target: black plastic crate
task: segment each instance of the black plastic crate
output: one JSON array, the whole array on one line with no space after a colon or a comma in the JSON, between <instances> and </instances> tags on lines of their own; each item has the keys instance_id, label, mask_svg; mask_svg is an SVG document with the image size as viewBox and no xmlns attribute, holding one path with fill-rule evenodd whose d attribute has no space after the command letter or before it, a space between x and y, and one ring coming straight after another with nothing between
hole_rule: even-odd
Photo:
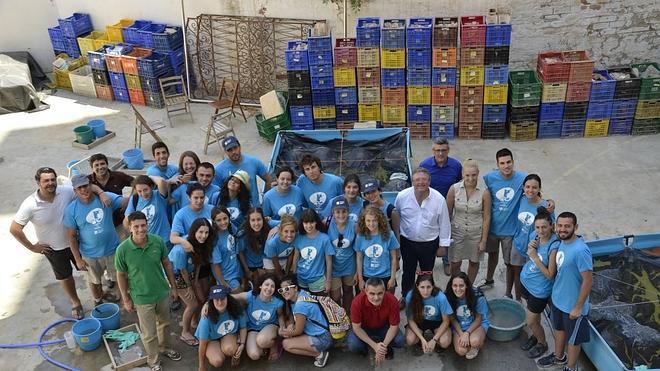
<instances>
[{"instance_id":1,"label":"black plastic crate","mask_svg":"<svg viewBox=\"0 0 660 371\"><path fill-rule=\"evenodd\" d=\"M310 77L310 73L307 69L306 71L287 71L287 75L288 85L290 89L307 89L311 88Z\"/></svg>"},{"instance_id":2,"label":"black plastic crate","mask_svg":"<svg viewBox=\"0 0 660 371\"><path fill-rule=\"evenodd\" d=\"M620 79L616 79L614 99L636 99L640 93L641 83L641 79L632 76L630 67L624 66L620 66L618 67L613 67L608 69L608 73L614 78L618 73L623 73L630 74L630 78Z\"/></svg>"},{"instance_id":3,"label":"black plastic crate","mask_svg":"<svg viewBox=\"0 0 660 371\"><path fill-rule=\"evenodd\" d=\"M563 120L586 120L589 102L565 102L564 109Z\"/></svg>"},{"instance_id":4,"label":"black plastic crate","mask_svg":"<svg viewBox=\"0 0 660 371\"><path fill-rule=\"evenodd\" d=\"M110 81L108 73L106 70L92 69L92 72L94 83L98 85L110 85Z\"/></svg>"},{"instance_id":5,"label":"black plastic crate","mask_svg":"<svg viewBox=\"0 0 660 371\"><path fill-rule=\"evenodd\" d=\"M496 64L507 65L509 64L509 56L510 46L490 46L492 47L487 46L485 49L485 54L484 61L485 65L492 65Z\"/></svg>"},{"instance_id":6,"label":"black plastic crate","mask_svg":"<svg viewBox=\"0 0 660 371\"><path fill-rule=\"evenodd\" d=\"M516 107L508 106L509 117L509 122L517 122L538 121L539 114L540 110L540 106Z\"/></svg>"},{"instance_id":7,"label":"black plastic crate","mask_svg":"<svg viewBox=\"0 0 660 371\"><path fill-rule=\"evenodd\" d=\"M289 89L288 94L289 92L289 106L312 106L312 98L311 89Z\"/></svg>"},{"instance_id":8,"label":"black plastic crate","mask_svg":"<svg viewBox=\"0 0 660 371\"><path fill-rule=\"evenodd\" d=\"M632 135L644 135L655 134L660 133L660 118L652 118L648 119L635 119L632 126Z\"/></svg>"},{"instance_id":9,"label":"black plastic crate","mask_svg":"<svg viewBox=\"0 0 660 371\"><path fill-rule=\"evenodd\" d=\"M506 136L506 122L496 123L492 123L482 123L482 129L481 133L482 139L504 139Z\"/></svg>"}]
</instances>

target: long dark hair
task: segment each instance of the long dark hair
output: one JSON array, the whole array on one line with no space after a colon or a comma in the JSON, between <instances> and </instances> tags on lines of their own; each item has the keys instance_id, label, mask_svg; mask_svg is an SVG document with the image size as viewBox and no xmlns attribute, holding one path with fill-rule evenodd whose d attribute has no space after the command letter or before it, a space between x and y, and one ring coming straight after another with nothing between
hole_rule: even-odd
<instances>
[{"instance_id":1,"label":"long dark hair","mask_svg":"<svg viewBox=\"0 0 660 371\"><path fill-rule=\"evenodd\" d=\"M191 174L193 179L191 180L196 180L196 176L195 173L201 162L198 156L195 152L191 151L185 151L180 155L179 162L179 174L184 175L185 175L183 168L183 161L185 157L191 157L195 163L196 164L195 171Z\"/></svg>"},{"instance_id":2,"label":"long dark hair","mask_svg":"<svg viewBox=\"0 0 660 371\"><path fill-rule=\"evenodd\" d=\"M253 207L248 210L246 219L243 227L249 248L255 253L257 254L263 251L265 243L268 237L268 233L270 232L270 227L266 221L263 212L262 208L258 207ZM250 224L250 215L255 214L253 213L258 213L261 217L263 221L263 226L261 230L257 232L253 230Z\"/></svg>"},{"instance_id":3,"label":"long dark hair","mask_svg":"<svg viewBox=\"0 0 660 371\"><path fill-rule=\"evenodd\" d=\"M424 274L422 275L418 275L413 289L412 296L410 304L410 310L413 319L417 324L421 324L424 320L424 299L419 291L418 286L422 282L426 281L430 282L433 287L431 297L435 297L441 291L435 284L433 276L429 274Z\"/></svg>"},{"instance_id":4,"label":"long dark hair","mask_svg":"<svg viewBox=\"0 0 660 371\"><path fill-rule=\"evenodd\" d=\"M476 313L476 303L477 299L472 288L472 284L466 273L459 271L451 276L447 284L445 294L454 312L458 309L459 299L455 294L452 288L452 283L455 278L459 278L463 280L466 286L465 291L465 297L466 303L469 309L472 313Z\"/></svg>"},{"instance_id":5,"label":"long dark hair","mask_svg":"<svg viewBox=\"0 0 660 371\"><path fill-rule=\"evenodd\" d=\"M196 267L198 267L209 264L216 238L217 238L215 229L211 223L205 218L197 218L192 224L189 230L187 239L193 247L193 251L186 253L192 257L193 263ZM207 226L209 229L209 236L204 243L199 243L195 237L196 232L203 226Z\"/></svg>"},{"instance_id":6,"label":"long dark hair","mask_svg":"<svg viewBox=\"0 0 660 371\"><path fill-rule=\"evenodd\" d=\"M319 216L315 210L311 209L305 209L301 214L300 219L298 223L298 232L301 236L306 234L303 224L304 222L310 223L312 222L316 224L316 228L318 232L324 232L324 227Z\"/></svg>"},{"instance_id":7,"label":"long dark hair","mask_svg":"<svg viewBox=\"0 0 660 371\"><path fill-rule=\"evenodd\" d=\"M257 296L260 294L261 290L260 286L267 280L269 279L273 281L275 286L275 291L273 295L278 297L284 301L282 297L280 297L278 291L276 290L280 288L280 281L279 281L274 273L265 273L259 277L255 285L253 285L253 289L252 292L253 296Z\"/></svg>"},{"instance_id":8,"label":"long dark hair","mask_svg":"<svg viewBox=\"0 0 660 371\"><path fill-rule=\"evenodd\" d=\"M242 181L239 180L238 183L240 184L238 193L237 197L239 202L239 209L244 216L248 211L250 207L251 197L250 192ZM217 206L227 206L231 200L229 194L228 183L232 177L230 175L225 181L222 186L220 191L220 195L217 202Z\"/></svg>"},{"instance_id":9,"label":"long dark hair","mask_svg":"<svg viewBox=\"0 0 660 371\"><path fill-rule=\"evenodd\" d=\"M280 288L283 284L288 282L289 285L294 285L300 290L297 277L295 274L291 274L284 277L280 282ZM293 319L294 317L293 311L293 307L295 303L290 302L287 300L282 300L285 302L284 309L284 314L285 318Z\"/></svg>"},{"instance_id":10,"label":"long dark hair","mask_svg":"<svg viewBox=\"0 0 660 371\"><path fill-rule=\"evenodd\" d=\"M217 206L213 208L211 212L211 216L213 221L213 227L217 234L217 225L215 221L216 216L220 214L221 213L223 213L228 216L229 220L229 225L228 223L227 231L228 233L233 235L234 234L233 230L233 226L231 222L231 215L227 208L224 206Z\"/></svg>"},{"instance_id":11,"label":"long dark hair","mask_svg":"<svg viewBox=\"0 0 660 371\"><path fill-rule=\"evenodd\" d=\"M227 305L226 310L232 319L239 319L243 315L244 311L243 305L236 299L231 295L227 295ZM213 323L217 323L219 318L220 314L213 302L213 299L209 299L207 307L208 307L208 312L207 316Z\"/></svg>"}]
</instances>

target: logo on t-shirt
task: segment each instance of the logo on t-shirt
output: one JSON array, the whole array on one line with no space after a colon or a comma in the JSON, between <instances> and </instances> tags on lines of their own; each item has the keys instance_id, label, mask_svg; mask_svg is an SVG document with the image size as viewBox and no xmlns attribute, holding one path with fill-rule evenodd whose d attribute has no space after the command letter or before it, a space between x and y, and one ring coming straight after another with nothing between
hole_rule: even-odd
<instances>
[{"instance_id":1,"label":"logo on t-shirt","mask_svg":"<svg viewBox=\"0 0 660 371\"><path fill-rule=\"evenodd\" d=\"M295 205L293 204L285 204L285 205L281 207L278 211L278 215L282 216L285 215L289 215L293 216L296 213L297 209Z\"/></svg>"},{"instance_id":2,"label":"logo on t-shirt","mask_svg":"<svg viewBox=\"0 0 660 371\"><path fill-rule=\"evenodd\" d=\"M380 244L375 244L368 246L365 250L365 255L370 258L375 259L379 258L383 253L384 249L383 248Z\"/></svg>"},{"instance_id":3,"label":"logo on t-shirt","mask_svg":"<svg viewBox=\"0 0 660 371\"><path fill-rule=\"evenodd\" d=\"M233 235L229 235L227 238L226 247L227 249L230 253L230 259L235 259L235 239Z\"/></svg>"},{"instance_id":4,"label":"logo on t-shirt","mask_svg":"<svg viewBox=\"0 0 660 371\"><path fill-rule=\"evenodd\" d=\"M467 321L472 315L472 314L470 310L467 305L461 305L457 308L456 315L458 318L462 323Z\"/></svg>"},{"instance_id":5,"label":"logo on t-shirt","mask_svg":"<svg viewBox=\"0 0 660 371\"><path fill-rule=\"evenodd\" d=\"M534 264L530 264L529 272L534 273L538 271L539 271L538 267ZM543 256L539 254L538 253L538 257L541 263L543 264Z\"/></svg>"},{"instance_id":6,"label":"logo on t-shirt","mask_svg":"<svg viewBox=\"0 0 660 371\"><path fill-rule=\"evenodd\" d=\"M349 219L356 222L358 219L358 215L357 215L353 213L349 213L348 218L349 216Z\"/></svg>"},{"instance_id":7,"label":"logo on t-shirt","mask_svg":"<svg viewBox=\"0 0 660 371\"><path fill-rule=\"evenodd\" d=\"M99 208L95 208L89 212L86 216L85 220L89 223L93 225L94 230L94 234L98 234L103 232L102 222L104 218L104 213L103 209Z\"/></svg>"},{"instance_id":8,"label":"logo on t-shirt","mask_svg":"<svg viewBox=\"0 0 660 371\"><path fill-rule=\"evenodd\" d=\"M316 192L312 194L311 194L309 198L309 201L317 208L319 208L326 203L327 195L323 192Z\"/></svg>"},{"instance_id":9,"label":"logo on t-shirt","mask_svg":"<svg viewBox=\"0 0 660 371\"><path fill-rule=\"evenodd\" d=\"M217 333L222 336L232 333L233 333L236 326L234 321L232 320L227 320L223 322L222 322L218 328Z\"/></svg>"},{"instance_id":10,"label":"logo on t-shirt","mask_svg":"<svg viewBox=\"0 0 660 371\"><path fill-rule=\"evenodd\" d=\"M233 221L237 219L240 215L240 209L235 207L228 207L227 209L230 214L230 219Z\"/></svg>"},{"instance_id":11,"label":"logo on t-shirt","mask_svg":"<svg viewBox=\"0 0 660 371\"><path fill-rule=\"evenodd\" d=\"M301 262L301 266L306 269L309 269L317 255L317 249L313 246L307 246L300 250L300 254L302 259Z\"/></svg>"},{"instance_id":12,"label":"logo on t-shirt","mask_svg":"<svg viewBox=\"0 0 660 371\"><path fill-rule=\"evenodd\" d=\"M559 272L559 270L562 266L564 262L565 256L563 251L558 251L556 258L557 269Z\"/></svg>"},{"instance_id":13,"label":"logo on t-shirt","mask_svg":"<svg viewBox=\"0 0 660 371\"><path fill-rule=\"evenodd\" d=\"M156 213L155 206L150 204L143 208L142 211L145 215L147 219L148 224L152 224L151 223Z\"/></svg>"},{"instance_id":14,"label":"logo on t-shirt","mask_svg":"<svg viewBox=\"0 0 660 371\"><path fill-rule=\"evenodd\" d=\"M430 305L425 305L424 308L424 317L429 318L436 316L437 310L434 306Z\"/></svg>"},{"instance_id":15,"label":"logo on t-shirt","mask_svg":"<svg viewBox=\"0 0 660 371\"><path fill-rule=\"evenodd\" d=\"M350 247L350 240L349 240L344 237L341 241L341 247L339 242L340 242L338 238L332 241L334 247L338 248L339 249L349 249Z\"/></svg>"},{"instance_id":16,"label":"logo on t-shirt","mask_svg":"<svg viewBox=\"0 0 660 371\"><path fill-rule=\"evenodd\" d=\"M267 311L259 309L252 312L251 315L255 322L259 324L268 321L271 317L271 313Z\"/></svg>"},{"instance_id":17,"label":"logo on t-shirt","mask_svg":"<svg viewBox=\"0 0 660 371\"><path fill-rule=\"evenodd\" d=\"M291 247L288 247L279 254L278 257L283 258L285 258L289 256L293 250L293 247L289 246Z\"/></svg>"},{"instance_id":18,"label":"logo on t-shirt","mask_svg":"<svg viewBox=\"0 0 660 371\"><path fill-rule=\"evenodd\" d=\"M512 200L515 195L515 191L513 188L509 187L505 187L500 189L496 192L496 197L499 201L504 202L508 202Z\"/></svg>"},{"instance_id":19,"label":"logo on t-shirt","mask_svg":"<svg viewBox=\"0 0 660 371\"><path fill-rule=\"evenodd\" d=\"M535 215L529 212L522 212L518 214L518 220L526 226L528 226L532 225L533 221L534 221Z\"/></svg>"}]
</instances>

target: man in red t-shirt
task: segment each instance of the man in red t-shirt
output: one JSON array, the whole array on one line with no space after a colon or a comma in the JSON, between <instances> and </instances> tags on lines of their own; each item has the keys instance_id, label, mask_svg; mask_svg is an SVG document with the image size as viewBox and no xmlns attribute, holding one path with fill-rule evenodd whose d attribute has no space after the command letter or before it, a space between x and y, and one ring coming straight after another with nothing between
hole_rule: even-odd
<instances>
[{"instance_id":1,"label":"man in red t-shirt","mask_svg":"<svg viewBox=\"0 0 660 371\"><path fill-rule=\"evenodd\" d=\"M372 348L375 353L375 365L380 365L384 359L393 359L393 347L402 348L406 339L399 329L400 318L398 301L394 295L386 291L383 281L379 278L370 278L366 281L364 291L355 297L351 305L351 314L352 330L349 334L347 342L349 350L355 353L367 355L367 345Z\"/></svg>"}]
</instances>

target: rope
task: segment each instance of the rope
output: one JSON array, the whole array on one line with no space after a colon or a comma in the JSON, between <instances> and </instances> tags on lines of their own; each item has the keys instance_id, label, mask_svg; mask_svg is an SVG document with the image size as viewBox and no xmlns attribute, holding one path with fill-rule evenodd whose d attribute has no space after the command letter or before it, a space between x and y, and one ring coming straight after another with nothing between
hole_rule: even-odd
<instances>
[{"instance_id":1,"label":"rope","mask_svg":"<svg viewBox=\"0 0 660 371\"><path fill-rule=\"evenodd\" d=\"M610 277L600 274L596 272L592 272L593 274L594 275L611 280L621 284L626 285L632 287L636 289L640 289L645 293L647 293L644 287L638 286L636 286L627 282L622 281L615 278Z\"/></svg>"},{"instance_id":2,"label":"rope","mask_svg":"<svg viewBox=\"0 0 660 371\"><path fill-rule=\"evenodd\" d=\"M655 300L653 301L649 301L633 303L626 303L609 305L601 306L592 306L591 309L607 309L612 308L629 306L640 305L645 304L660 303L660 300Z\"/></svg>"}]
</instances>

